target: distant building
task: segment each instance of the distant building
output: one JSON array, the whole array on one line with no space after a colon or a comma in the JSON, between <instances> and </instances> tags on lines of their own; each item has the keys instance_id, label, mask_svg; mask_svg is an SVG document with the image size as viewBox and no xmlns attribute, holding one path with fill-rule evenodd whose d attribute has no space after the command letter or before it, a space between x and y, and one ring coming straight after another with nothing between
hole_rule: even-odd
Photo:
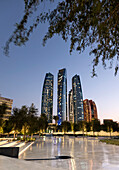
<instances>
[{"instance_id":1,"label":"distant building","mask_svg":"<svg viewBox=\"0 0 119 170\"><path fill-rule=\"evenodd\" d=\"M57 97L57 114L59 118L58 123L58 125L61 125L62 122L66 120L67 120L67 77L66 70L65 68L60 70L59 69L58 76L58 82Z\"/></svg>"},{"instance_id":2,"label":"distant building","mask_svg":"<svg viewBox=\"0 0 119 170\"><path fill-rule=\"evenodd\" d=\"M77 123L79 121L84 120L84 116L83 105L83 96L82 92L81 83L79 75L75 75L72 79L72 86L73 100L73 105L74 119L74 123Z\"/></svg>"},{"instance_id":3,"label":"distant building","mask_svg":"<svg viewBox=\"0 0 119 170\"><path fill-rule=\"evenodd\" d=\"M8 120L11 115L12 109L13 100L8 98L5 98L0 96L0 104L1 106L4 102L7 106L6 114L4 116L3 114L3 119L6 120Z\"/></svg>"},{"instance_id":4,"label":"distant building","mask_svg":"<svg viewBox=\"0 0 119 170\"><path fill-rule=\"evenodd\" d=\"M69 121L73 123L74 123L74 117L73 104L73 95L72 90L69 91L68 100L68 105L69 117Z\"/></svg>"},{"instance_id":5,"label":"distant building","mask_svg":"<svg viewBox=\"0 0 119 170\"><path fill-rule=\"evenodd\" d=\"M98 119L97 110L97 108L95 102L91 100L89 100L90 106L91 106L91 110L92 120L94 119Z\"/></svg>"},{"instance_id":6,"label":"distant building","mask_svg":"<svg viewBox=\"0 0 119 170\"><path fill-rule=\"evenodd\" d=\"M50 73L46 73L46 74L43 86L42 95L42 99L41 110L41 114L46 114L48 121L48 123L52 123L53 115L53 86L54 76Z\"/></svg>"},{"instance_id":7,"label":"distant building","mask_svg":"<svg viewBox=\"0 0 119 170\"><path fill-rule=\"evenodd\" d=\"M84 120L88 122L92 121L94 119L98 119L97 110L97 108L95 102L91 100L86 99L83 101L84 113Z\"/></svg>"},{"instance_id":8,"label":"distant building","mask_svg":"<svg viewBox=\"0 0 119 170\"><path fill-rule=\"evenodd\" d=\"M86 99L83 101L84 115L84 119L86 122L90 122L92 118L91 113L91 107L90 103L88 99Z\"/></svg>"}]
</instances>

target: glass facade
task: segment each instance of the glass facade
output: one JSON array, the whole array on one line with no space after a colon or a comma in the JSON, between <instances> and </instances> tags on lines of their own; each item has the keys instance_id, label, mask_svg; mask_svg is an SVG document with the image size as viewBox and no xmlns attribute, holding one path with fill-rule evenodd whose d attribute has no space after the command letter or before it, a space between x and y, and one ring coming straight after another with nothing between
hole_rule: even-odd
<instances>
[{"instance_id":1,"label":"glass facade","mask_svg":"<svg viewBox=\"0 0 119 170\"><path fill-rule=\"evenodd\" d=\"M95 102L91 100L86 99L83 101L84 109L84 120L88 122L90 122L95 119L98 119L97 110Z\"/></svg>"},{"instance_id":2,"label":"glass facade","mask_svg":"<svg viewBox=\"0 0 119 170\"><path fill-rule=\"evenodd\" d=\"M81 85L80 79L79 75L75 75L72 79L72 84L73 98L73 102L74 116L74 123L77 123L79 121L84 120L84 116L83 105L83 97Z\"/></svg>"},{"instance_id":3,"label":"glass facade","mask_svg":"<svg viewBox=\"0 0 119 170\"><path fill-rule=\"evenodd\" d=\"M67 79L66 70L65 68L60 70L59 69L58 76L58 82L57 97L57 114L59 118L58 123L58 125L61 125L62 121L68 120L67 119Z\"/></svg>"},{"instance_id":4,"label":"glass facade","mask_svg":"<svg viewBox=\"0 0 119 170\"><path fill-rule=\"evenodd\" d=\"M71 89L69 92L68 99L68 103L69 117L69 121L73 123L74 123L74 118L73 105L73 94Z\"/></svg>"},{"instance_id":5,"label":"glass facade","mask_svg":"<svg viewBox=\"0 0 119 170\"><path fill-rule=\"evenodd\" d=\"M94 119L98 119L97 108L95 102L91 100L89 100L89 101L91 108L91 113L92 121Z\"/></svg>"},{"instance_id":6,"label":"glass facade","mask_svg":"<svg viewBox=\"0 0 119 170\"><path fill-rule=\"evenodd\" d=\"M42 95L42 99L41 110L41 114L44 114L42 113L46 114L46 115L48 119L48 123L52 123L53 109L53 86L54 76L50 73L46 73L46 74L43 86Z\"/></svg>"},{"instance_id":7,"label":"glass facade","mask_svg":"<svg viewBox=\"0 0 119 170\"><path fill-rule=\"evenodd\" d=\"M90 122L92 119L91 111L91 107L90 103L88 99L86 99L83 101L84 113L84 119L86 122Z\"/></svg>"}]
</instances>

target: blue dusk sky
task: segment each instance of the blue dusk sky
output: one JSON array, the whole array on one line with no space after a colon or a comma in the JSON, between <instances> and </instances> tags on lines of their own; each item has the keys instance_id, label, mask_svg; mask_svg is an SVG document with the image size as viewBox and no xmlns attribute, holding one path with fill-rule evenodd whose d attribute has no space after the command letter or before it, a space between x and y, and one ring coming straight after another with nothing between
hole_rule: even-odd
<instances>
[{"instance_id":1,"label":"blue dusk sky","mask_svg":"<svg viewBox=\"0 0 119 170\"><path fill-rule=\"evenodd\" d=\"M30 37L30 39L25 46L17 47L11 44L10 49L10 57L6 57L3 53L3 49L2 48L7 40L14 30L14 24L22 19L24 8L24 4L22 0L18 1L14 0L0 0L0 92L1 96L6 97L13 99L13 107L20 107L24 105L30 106L32 102L39 110L39 115L41 112L41 105L42 89L45 76L46 72L51 72L54 76L54 103L53 114L56 115L57 113L57 74L59 69L66 68L67 70L67 91L68 93L72 86L72 77L76 74L80 75L81 82L82 86L83 95L83 99L89 99L94 100L97 106L98 114L99 119L111 119L119 121L119 72L115 78L114 73L114 67L111 69L104 70L101 63L99 65L97 68L98 77L91 78L92 65L91 63L94 56L89 56L90 48L87 48L84 52L80 54L76 51L75 51L70 55L69 51L70 43L69 39L66 43L57 35L49 40L47 42L45 47L42 46L42 40L46 32L47 32L48 24L40 24L38 27ZM41 10L42 11L47 4L44 3Z\"/></svg>"}]
</instances>

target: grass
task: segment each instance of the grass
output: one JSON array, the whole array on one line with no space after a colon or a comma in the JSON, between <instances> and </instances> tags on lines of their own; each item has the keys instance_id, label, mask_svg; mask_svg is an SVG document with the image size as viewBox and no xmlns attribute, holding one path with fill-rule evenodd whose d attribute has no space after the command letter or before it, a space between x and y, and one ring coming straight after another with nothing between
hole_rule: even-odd
<instances>
[{"instance_id":1,"label":"grass","mask_svg":"<svg viewBox=\"0 0 119 170\"><path fill-rule=\"evenodd\" d=\"M100 140L100 141L105 143L108 144L119 145L119 139L102 139L104 140Z\"/></svg>"}]
</instances>

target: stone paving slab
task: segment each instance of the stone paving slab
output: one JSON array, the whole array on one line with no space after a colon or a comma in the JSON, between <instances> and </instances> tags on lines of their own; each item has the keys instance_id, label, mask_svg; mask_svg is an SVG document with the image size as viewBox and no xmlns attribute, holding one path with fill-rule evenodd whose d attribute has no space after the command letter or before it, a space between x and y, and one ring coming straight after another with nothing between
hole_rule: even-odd
<instances>
[{"instance_id":1,"label":"stone paving slab","mask_svg":"<svg viewBox=\"0 0 119 170\"><path fill-rule=\"evenodd\" d=\"M62 170L59 168L53 168L52 166L52 168L48 166L46 166L41 163L41 164L34 162L30 162L30 161L28 162L24 160L14 159L16 158L10 158L5 156L1 156L0 154L0 170L47 170L45 169L51 170L49 169L54 170Z\"/></svg>"},{"instance_id":2,"label":"stone paving slab","mask_svg":"<svg viewBox=\"0 0 119 170\"><path fill-rule=\"evenodd\" d=\"M20 157L20 159L15 159L3 156L0 156L0 170L48 170L80 170L119 170L119 146L112 145L108 145L104 143L98 142L100 141L95 138L86 138L64 137L50 138L48 137L44 139L40 138L24 152ZM58 155L64 156L72 156L72 159L53 159L53 158ZM29 142L19 149L21 149L21 150L29 144ZM54 138L58 142L54 143Z\"/></svg>"}]
</instances>

